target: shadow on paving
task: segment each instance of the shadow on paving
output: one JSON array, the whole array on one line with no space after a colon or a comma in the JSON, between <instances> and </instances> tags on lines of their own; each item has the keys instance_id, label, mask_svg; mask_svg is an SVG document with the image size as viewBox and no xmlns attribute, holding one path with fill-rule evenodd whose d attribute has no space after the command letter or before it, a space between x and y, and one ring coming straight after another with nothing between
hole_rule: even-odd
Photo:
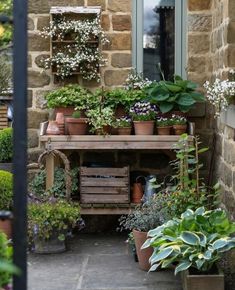
<instances>
[{"instance_id":1,"label":"shadow on paving","mask_svg":"<svg viewBox=\"0 0 235 290\"><path fill-rule=\"evenodd\" d=\"M171 271L161 271L148 274L138 268L138 263L135 262L132 254L128 252L128 248L125 242L126 236L119 234L80 234L73 239L69 244L69 249L66 253L54 255L40 255L30 254L28 260L28 290L83 290L87 289L92 290L151 290L155 289L160 290L181 290L181 284L178 278L175 277Z\"/></svg>"}]
</instances>

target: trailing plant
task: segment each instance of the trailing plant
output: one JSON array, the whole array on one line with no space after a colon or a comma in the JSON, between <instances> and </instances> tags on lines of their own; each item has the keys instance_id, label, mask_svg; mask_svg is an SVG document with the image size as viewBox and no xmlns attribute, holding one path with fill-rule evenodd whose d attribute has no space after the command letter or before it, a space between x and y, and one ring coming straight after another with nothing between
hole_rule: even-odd
<instances>
[{"instance_id":1,"label":"trailing plant","mask_svg":"<svg viewBox=\"0 0 235 290\"><path fill-rule=\"evenodd\" d=\"M158 118L156 122L158 128L159 127L164 127L171 126L172 124L172 123L171 119L163 117L159 117L161 118Z\"/></svg>"},{"instance_id":2,"label":"trailing plant","mask_svg":"<svg viewBox=\"0 0 235 290\"><path fill-rule=\"evenodd\" d=\"M166 113L175 110L179 110L183 112L187 112L194 106L196 102L204 102L205 100L204 95L196 91L198 85L188 80L183 80L180 76L175 76L174 81L166 81L164 80L159 82L155 82L145 89L148 95L147 100L159 106L159 108L162 113Z\"/></svg>"},{"instance_id":3,"label":"trailing plant","mask_svg":"<svg viewBox=\"0 0 235 290\"><path fill-rule=\"evenodd\" d=\"M198 271L207 273L211 270L215 263L221 259L222 254L234 248L235 248L235 237L231 237L235 232L235 223L230 221L225 211L219 209L208 211L207 212L203 206L193 211L189 209L182 214L180 218L175 218L148 232L149 239L145 243L142 248L153 247L154 251L150 259L152 267L151 267L150 271L155 271L158 267L167 268L172 265L176 266L175 269L175 274L193 267Z\"/></svg>"},{"instance_id":4,"label":"trailing plant","mask_svg":"<svg viewBox=\"0 0 235 290\"><path fill-rule=\"evenodd\" d=\"M126 90L141 90L146 88L150 86L153 83L148 78L144 78L143 73L139 73L133 68L129 74L124 84L124 86Z\"/></svg>"},{"instance_id":5,"label":"trailing plant","mask_svg":"<svg viewBox=\"0 0 235 290\"><path fill-rule=\"evenodd\" d=\"M80 217L80 206L76 203L69 202L66 200L51 200L46 202L40 203L30 203L28 207L28 234L30 241L33 241L35 237L36 237L42 240L47 240L56 234L59 240L65 240L67 232L72 229L76 227L79 221Z\"/></svg>"},{"instance_id":6,"label":"trailing plant","mask_svg":"<svg viewBox=\"0 0 235 290\"><path fill-rule=\"evenodd\" d=\"M12 209L13 201L13 177L12 173L6 171L0 170L0 210L10 210Z\"/></svg>"},{"instance_id":7,"label":"trailing plant","mask_svg":"<svg viewBox=\"0 0 235 290\"><path fill-rule=\"evenodd\" d=\"M171 121L172 125L185 125L187 124L187 120L186 118L182 116L176 115L173 114L171 118Z\"/></svg>"},{"instance_id":8,"label":"trailing plant","mask_svg":"<svg viewBox=\"0 0 235 290\"><path fill-rule=\"evenodd\" d=\"M81 110L86 109L88 105L92 102L93 98L92 94L86 89L78 85L73 85L71 84L64 87L59 88L53 91L52 91L45 95L45 98L47 102L47 107L49 108L66 107L76 107L77 110Z\"/></svg>"},{"instance_id":9,"label":"trailing plant","mask_svg":"<svg viewBox=\"0 0 235 290\"><path fill-rule=\"evenodd\" d=\"M130 117L126 116L127 117L123 117L116 119L115 123L115 127L120 128L124 128L131 127L131 123L132 121Z\"/></svg>"},{"instance_id":10,"label":"trailing plant","mask_svg":"<svg viewBox=\"0 0 235 290\"><path fill-rule=\"evenodd\" d=\"M58 197L62 197L62 198L66 196L65 170L62 168L57 167L55 168L54 177L54 183L52 187L47 192L46 189L46 170L42 170L37 174L29 185L29 189L34 195L40 199L43 198L47 198L51 196ZM72 182L71 187L71 193L72 195L76 195L78 190L78 168L73 168L75 169L70 170L70 174Z\"/></svg>"},{"instance_id":11,"label":"trailing plant","mask_svg":"<svg viewBox=\"0 0 235 290\"><path fill-rule=\"evenodd\" d=\"M144 102L138 102L133 105L130 109L130 115L134 121L150 121L155 119L157 114L157 109L155 105L150 104L150 102L146 102L142 101Z\"/></svg>"},{"instance_id":12,"label":"trailing plant","mask_svg":"<svg viewBox=\"0 0 235 290\"><path fill-rule=\"evenodd\" d=\"M11 128L7 128L0 131L0 162L3 163L10 162L12 161L13 153L13 129Z\"/></svg>"}]
</instances>

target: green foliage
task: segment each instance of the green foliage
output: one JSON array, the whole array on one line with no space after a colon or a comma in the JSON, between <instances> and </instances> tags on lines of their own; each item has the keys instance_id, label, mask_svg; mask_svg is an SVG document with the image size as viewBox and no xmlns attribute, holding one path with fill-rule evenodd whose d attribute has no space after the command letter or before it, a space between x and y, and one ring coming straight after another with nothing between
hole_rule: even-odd
<instances>
[{"instance_id":1,"label":"green foliage","mask_svg":"<svg viewBox=\"0 0 235 290\"><path fill-rule=\"evenodd\" d=\"M217 260L220 260L223 253L235 248L235 237L230 236L235 233L235 223L229 221L228 217L225 211L217 209L216 210L206 211L203 206L195 211L189 209L182 214L180 218L175 218L148 232L149 239L145 243L142 248L146 248L151 246L155 249L150 259L150 261L152 266L150 271L155 271L158 267L167 268L172 265L176 265L175 274L176 274L189 268L194 268L202 272L209 272Z\"/></svg>"},{"instance_id":2,"label":"green foliage","mask_svg":"<svg viewBox=\"0 0 235 290\"><path fill-rule=\"evenodd\" d=\"M183 112L187 112L194 106L196 102L200 102L205 101L205 97L200 93L196 91L197 85L191 81L185 80L178 76L175 76L174 82L164 80L159 82L155 82L146 89L147 95L148 93L148 98L147 98L150 102L158 105L161 112L165 113L169 112L173 110L179 110Z\"/></svg>"},{"instance_id":3,"label":"green foliage","mask_svg":"<svg viewBox=\"0 0 235 290\"><path fill-rule=\"evenodd\" d=\"M161 117L157 119L156 123L157 127L164 127L171 126L172 124L172 120L167 118Z\"/></svg>"},{"instance_id":4,"label":"green foliage","mask_svg":"<svg viewBox=\"0 0 235 290\"><path fill-rule=\"evenodd\" d=\"M6 162L10 162L12 161L13 153L13 132L12 128L7 128L0 131L0 162L4 163Z\"/></svg>"},{"instance_id":5,"label":"green foliage","mask_svg":"<svg viewBox=\"0 0 235 290\"><path fill-rule=\"evenodd\" d=\"M13 199L13 175L9 172L0 170L0 210L10 210L12 209Z\"/></svg>"},{"instance_id":6,"label":"green foliage","mask_svg":"<svg viewBox=\"0 0 235 290\"><path fill-rule=\"evenodd\" d=\"M7 92L11 86L12 74L12 70L11 65L7 56L3 55L1 55L0 58L0 94L4 94L4 92Z\"/></svg>"},{"instance_id":7,"label":"green foliage","mask_svg":"<svg viewBox=\"0 0 235 290\"><path fill-rule=\"evenodd\" d=\"M77 223L80 218L80 206L76 203L70 203L66 200L59 200L54 202L32 203L28 205L28 232L29 238L32 242L35 236L43 240L47 240L51 237L56 233L58 233L58 239L62 240L66 237L63 234L76 227Z\"/></svg>"},{"instance_id":8,"label":"green foliage","mask_svg":"<svg viewBox=\"0 0 235 290\"><path fill-rule=\"evenodd\" d=\"M81 116L81 115L80 111L75 111L72 115L73 118L80 118Z\"/></svg>"},{"instance_id":9,"label":"green foliage","mask_svg":"<svg viewBox=\"0 0 235 290\"><path fill-rule=\"evenodd\" d=\"M3 24L5 25L2 25L3 30L4 30L2 35L0 35L0 47L8 45L12 40L13 32L12 25L8 24ZM12 15L13 5L13 1L11 0L1 0L0 5L0 14L4 14L5 15L10 16Z\"/></svg>"},{"instance_id":10,"label":"green foliage","mask_svg":"<svg viewBox=\"0 0 235 290\"><path fill-rule=\"evenodd\" d=\"M29 189L35 196L40 198L43 197L53 196L56 197L65 197L66 193L65 178L65 170L62 168L57 168L59 167L55 168L54 179L54 184L51 189L47 192L46 191L46 171L42 170L37 174L29 185ZM70 173L72 181L71 193L75 195L77 193L78 187L78 168L75 168L70 171Z\"/></svg>"},{"instance_id":11,"label":"green foliage","mask_svg":"<svg viewBox=\"0 0 235 290\"><path fill-rule=\"evenodd\" d=\"M176 173L173 177L174 181L177 181L175 186L171 188L172 193L171 193L168 206L171 208L171 217L180 216L186 209L190 209L194 210L199 207L203 206L209 209L216 208L219 202L218 198L219 194L219 187L217 183L213 188L206 187L204 183L202 178L200 178L200 168L204 165L200 164L199 155L207 151L207 148L203 148L199 149L200 142L196 136L194 141L194 145L188 143L188 134L183 134L180 139L176 147L176 154L177 160L172 163L173 166Z\"/></svg>"},{"instance_id":12,"label":"green foliage","mask_svg":"<svg viewBox=\"0 0 235 290\"><path fill-rule=\"evenodd\" d=\"M86 109L91 104L89 103L93 103L93 98L91 93L86 89L78 85L67 85L69 86L62 87L53 91L49 92L45 97L45 98L47 102L47 107L49 108L64 107L76 107L77 110L81 110Z\"/></svg>"},{"instance_id":13,"label":"green foliage","mask_svg":"<svg viewBox=\"0 0 235 290\"><path fill-rule=\"evenodd\" d=\"M168 196L165 194L157 194L142 205L138 205L131 213L126 216L121 216L119 222L121 229L132 230L134 229L139 231L146 232L160 225L168 219L169 214L168 209L166 205Z\"/></svg>"}]
</instances>

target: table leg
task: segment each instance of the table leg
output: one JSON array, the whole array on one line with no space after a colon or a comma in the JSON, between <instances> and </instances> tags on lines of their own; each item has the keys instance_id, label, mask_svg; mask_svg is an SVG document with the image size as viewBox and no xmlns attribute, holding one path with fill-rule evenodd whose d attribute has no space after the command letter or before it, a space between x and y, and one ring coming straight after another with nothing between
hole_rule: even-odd
<instances>
[{"instance_id":1,"label":"table leg","mask_svg":"<svg viewBox=\"0 0 235 290\"><path fill-rule=\"evenodd\" d=\"M46 190L50 189L53 185L54 183L54 168L55 170L54 158L53 154L49 154L48 156L47 154L46 161Z\"/></svg>"}]
</instances>

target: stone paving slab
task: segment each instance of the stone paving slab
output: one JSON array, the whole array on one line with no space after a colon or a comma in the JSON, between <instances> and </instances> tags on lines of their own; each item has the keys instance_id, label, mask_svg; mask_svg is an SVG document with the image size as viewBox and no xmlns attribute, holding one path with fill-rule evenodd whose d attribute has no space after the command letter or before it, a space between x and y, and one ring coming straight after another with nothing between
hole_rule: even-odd
<instances>
[{"instance_id":1,"label":"stone paving slab","mask_svg":"<svg viewBox=\"0 0 235 290\"><path fill-rule=\"evenodd\" d=\"M149 274L139 269L138 264L134 260L132 255L127 251L127 247L125 243L125 236L121 235L99 235L95 234L91 235L86 235L81 235L76 237L70 242L69 249L66 253L54 255L40 255L30 254L28 260L28 289L31 290L156 290L181 290L181 285L179 278L175 277L171 271L161 271Z\"/></svg>"}]
</instances>

